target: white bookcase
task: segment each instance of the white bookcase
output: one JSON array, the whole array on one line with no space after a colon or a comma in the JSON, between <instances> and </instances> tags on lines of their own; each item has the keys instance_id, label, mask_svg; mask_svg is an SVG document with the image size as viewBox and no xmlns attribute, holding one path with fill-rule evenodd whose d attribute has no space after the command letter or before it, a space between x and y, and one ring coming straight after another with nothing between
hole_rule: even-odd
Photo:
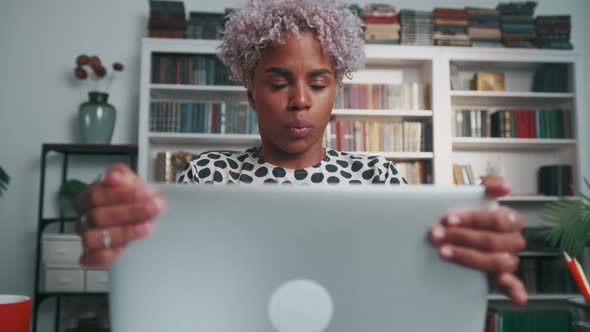
<instances>
[{"instance_id":1,"label":"white bookcase","mask_svg":"<svg viewBox=\"0 0 590 332\"><path fill-rule=\"evenodd\" d=\"M374 110L334 109L333 115L338 118L373 119L388 121L395 119L433 121L433 152L397 152L377 153L396 160L431 160L434 184L453 184L452 163L472 164L476 177L485 174L488 161L502 164L503 175L512 184L515 197L505 199L506 202L541 203L555 198L536 196L536 172L539 166L558 162L572 164L574 168L575 190L582 188L582 174L589 174L588 166L581 164L579 160L587 160L588 139L582 123L588 120L581 94L582 90L582 54L570 51L403 46L389 45L366 45L367 65L363 70L353 74L352 80L345 80L344 84L365 83L399 84L410 82L418 82L430 85L430 108L425 110ZM219 41L203 40L183 40L143 38L142 43L140 86L139 139L139 173L144 179L153 180L154 157L158 152L183 150L195 153L214 149L241 150L259 143L258 135L218 134L149 133L150 102L159 100L178 101L246 101L245 88L238 86L152 84L152 57L153 53L188 54L216 54ZM537 139L453 137L453 113L455 109L468 107L489 108L529 107L562 107L572 112L574 138L565 139ZM571 90L566 93L548 93L532 92L532 76L538 65L545 63L567 63L571 70ZM460 82L467 82L478 71L502 71L506 77L506 92L468 91L468 85L458 90L451 90L450 64L458 65Z\"/></svg>"},{"instance_id":2,"label":"white bookcase","mask_svg":"<svg viewBox=\"0 0 590 332\"><path fill-rule=\"evenodd\" d=\"M333 116L341 118L378 119L378 121L390 121L394 119L431 121L433 127L432 152L375 152L395 160L426 160L432 163L434 184L449 185L453 183L453 163L472 164L476 178L485 174L488 161L500 162L502 174L513 187L513 195L501 200L522 212L531 226L538 225L540 210L545 204L558 198L535 195L537 188L537 170L542 165L557 163L570 163L574 170L573 182L576 191L583 189L583 175L590 176L590 167L581 161L590 160L590 138L586 127L590 120L584 101L582 54L571 51L530 50L522 49L485 49L481 48L366 45L367 66L344 83L374 83L395 84L418 82L430 85L429 110L380 110L334 109ZM142 42L140 84L139 137L139 153L138 170L141 177L150 181L154 181L154 165L156 153L164 151L186 151L194 153L209 150L241 150L259 144L259 135L231 134L150 133L149 128L150 103L157 100L174 101L246 101L245 88L235 86L216 86L155 84L151 82L153 53L188 54L216 54L219 41L158 39L144 38ZM573 137L565 139L537 139L470 137L453 137L454 110L468 107L483 108L502 108L527 107L533 109L551 107L568 109L571 113ZM569 65L571 79L569 93L550 93L532 92L532 76L538 65L545 63L564 63ZM459 81L466 82L478 71L500 71L505 73L507 92L491 92L469 91L467 85L456 90L451 89L451 64L459 69ZM566 294L536 294L532 299L545 300L560 300L571 296ZM490 300L503 301L506 297L490 294Z\"/></svg>"}]
</instances>

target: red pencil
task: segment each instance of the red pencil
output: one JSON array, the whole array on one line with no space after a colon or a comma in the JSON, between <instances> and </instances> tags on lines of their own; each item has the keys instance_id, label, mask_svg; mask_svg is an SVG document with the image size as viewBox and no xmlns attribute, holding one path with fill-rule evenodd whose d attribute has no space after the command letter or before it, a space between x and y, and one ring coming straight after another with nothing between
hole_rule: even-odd
<instances>
[{"instance_id":1,"label":"red pencil","mask_svg":"<svg viewBox=\"0 0 590 332\"><path fill-rule=\"evenodd\" d=\"M576 259L572 259L568 254L564 252L564 256L567 263L568 268L580 290L587 303L590 303L590 288L588 282L582 269L580 265Z\"/></svg>"}]
</instances>

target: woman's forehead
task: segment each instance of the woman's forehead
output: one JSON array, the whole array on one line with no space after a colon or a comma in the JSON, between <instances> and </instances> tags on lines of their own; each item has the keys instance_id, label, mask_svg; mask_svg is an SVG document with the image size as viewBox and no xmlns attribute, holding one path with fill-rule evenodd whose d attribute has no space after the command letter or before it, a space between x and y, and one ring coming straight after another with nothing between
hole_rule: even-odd
<instances>
[{"instance_id":1,"label":"woman's forehead","mask_svg":"<svg viewBox=\"0 0 590 332\"><path fill-rule=\"evenodd\" d=\"M324 51L320 42L315 33L311 31L305 31L297 35L293 33L289 34L284 43L274 43L263 49L261 55L259 66L272 66L280 64L289 65L305 64L333 68L332 62L330 56Z\"/></svg>"}]
</instances>

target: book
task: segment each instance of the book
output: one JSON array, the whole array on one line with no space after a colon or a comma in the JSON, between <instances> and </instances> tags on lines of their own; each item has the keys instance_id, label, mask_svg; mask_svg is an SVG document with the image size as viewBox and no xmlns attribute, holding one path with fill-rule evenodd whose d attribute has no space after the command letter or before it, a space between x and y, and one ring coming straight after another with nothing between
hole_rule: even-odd
<instances>
[{"instance_id":1,"label":"book","mask_svg":"<svg viewBox=\"0 0 590 332\"><path fill-rule=\"evenodd\" d=\"M538 175L538 193L549 196L569 196L573 195L572 169L572 165L546 165L540 167L537 173Z\"/></svg>"}]
</instances>

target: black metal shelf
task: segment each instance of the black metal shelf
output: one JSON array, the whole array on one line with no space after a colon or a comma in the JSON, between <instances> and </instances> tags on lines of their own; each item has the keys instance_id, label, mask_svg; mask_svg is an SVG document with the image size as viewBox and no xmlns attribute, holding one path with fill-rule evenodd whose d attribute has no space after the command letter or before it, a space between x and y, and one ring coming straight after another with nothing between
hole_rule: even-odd
<instances>
[{"instance_id":1,"label":"black metal shelf","mask_svg":"<svg viewBox=\"0 0 590 332\"><path fill-rule=\"evenodd\" d=\"M112 145L90 144L43 144L41 149L40 190L39 195L37 237L34 295L34 303L32 319L32 331L37 332L37 321L40 304L46 299L51 298L56 298L55 311L55 323L54 330L59 331L59 315L61 304L61 297L73 297L106 295L108 293L98 292L44 292L40 290L41 258L41 244L43 232L46 227L51 224L60 224L59 232L64 233L65 223L73 223L78 219L74 217L63 217L64 211L60 209L60 216L53 218L44 218L45 177L47 161L47 157L50 152L62 153L63 157L63 161L61 167L61 186L67 181L68 167L70 155L79 155L83 156L96 155L111 155L128 156L131 168L137 170L137 145Z\"/></svg>"},{"instance_id":2,"label":"black metal shelf","mask_svg":"<svg viewBox=\"0 0 590 332\"><path fill-rule=\"evenodd\" d=\"M137 145L115 145L93 144L43 144L43 151L53 151L63 153L82 155L122 155L137 154Z\"/></svg>"},{"instance_id":3,"label":"black metal shelf","mask_svg":"<svg viewBox=\"0 0 590 332\"><path fill-rule=\"evenodd\" d=\"M109 294L106 292L41 292L37 294L38 298L37 299L38 302L42 302L47 299L53 297L67 297L65 296L71 297L92 296L105 296Z\"/></svg>"}]
</instances>

